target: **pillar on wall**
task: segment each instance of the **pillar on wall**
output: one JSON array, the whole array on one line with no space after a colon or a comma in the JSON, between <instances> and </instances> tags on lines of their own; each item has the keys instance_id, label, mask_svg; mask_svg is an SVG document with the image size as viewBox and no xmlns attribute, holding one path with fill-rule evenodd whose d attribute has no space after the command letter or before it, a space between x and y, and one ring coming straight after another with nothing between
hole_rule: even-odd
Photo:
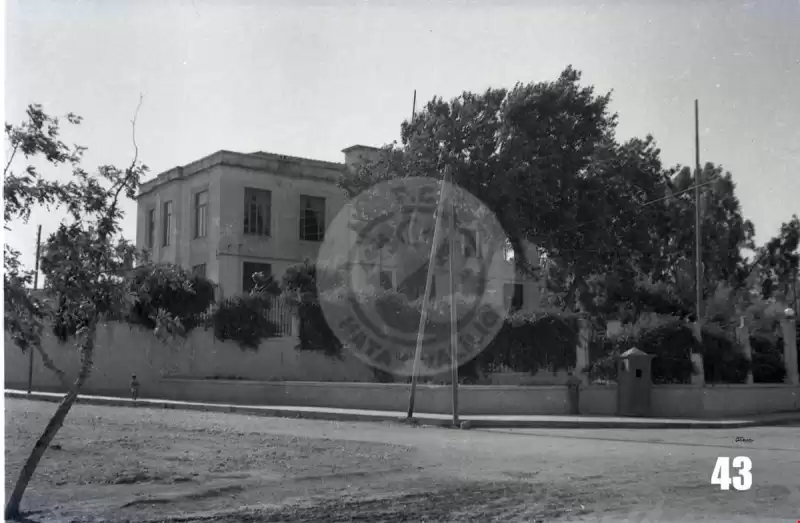
<instances>
[{"instance_id":1,"label":"pillar on wall","mask_svg":"<svg viewBox=\"0 0 800 523\"><path fill-rule=\"evenodd\" d=\"M691 360L697 373L692 375L691 380L691 384L694 386L703 387L705 384L703 359L701 354L692 351L691 356ZM700 322L695 322L693 325L693 329L695 337L699 342L702 338L702 328Z\"/></svg>"},{"instance_id":2,"label":"pillar on wall","mask_svg":"<svg viewBox=\"0 0 800 523\"><path fill-rule=\"evenodd\" d=\"M736 337L745 358L752 363L752 351L750 341L749 329L745 323L745 318L743 315L740 319L740 324L736 330ZM752 366L750 366L746 380L746 384L754 384Z\"/></svg>"},{"instance_id":3,"label":"pillar on wall","mask_svg":"<svg viewBox=\"0 0 800 523\"><path fill-rule=\"evenodd\" d=\"M592 326L588 319L581 317L578 321L579 329L578 342L576 346L576 364L575 375L580 377L583 384L588 386L589 378L588 373L583 372L590 364L589 357L589 347L592 336Z\"/></svg>"},{"instance_id":4,"label":"pillar on wall","mask_svg":"<svg viewBox=\"0 0 800 523\"><path fill-rule=\"evenodd\" d=\"M781 322L784 344L784 364L786 368L786 375L785 382L791 384L796 385L800 384L800 377L798 371L798 342L796 332L796 319L792 318L784 318Z\"/></svg>"}]
</instances>

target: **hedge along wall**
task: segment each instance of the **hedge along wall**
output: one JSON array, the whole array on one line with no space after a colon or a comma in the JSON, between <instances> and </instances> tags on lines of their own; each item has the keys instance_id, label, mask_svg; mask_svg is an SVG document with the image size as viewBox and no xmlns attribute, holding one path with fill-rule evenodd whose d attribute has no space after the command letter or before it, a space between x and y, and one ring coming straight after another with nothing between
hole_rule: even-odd
<instances>
[{"instance_id":1,"label":"hedge along wall","mask_svg":"<svg viewBox=\"0 0 800 523\"><path fill-rule=\"evenodd\" d=\"M753 378L755 383L783 383L786 375L786 370L783 359L783 338L774 335L761 333L756 333L750 336L750 344L752 352Z\"/></svg>"},{"instance_id":2,"label":"hedge along wall","mask_svg":"<svg viewBox=\"0 0 800 523\"><path fill-rule=\"evenodd\" d=\"M579 339L579 326L578 317L573 315L545 315L539 316L529 313L520 312L509 315L497 336L476 359L476 367L484 373L508 371L534 373L540 370L549 370L553 371L571 369L576 366L576 349Z\"/></svg>"},{"instance_id":3,"label":"hedge along wall","mask_svg":"<svg viewBox=\"0 0 800 523\"><path fill-rule=\"evenodd\" d=\"M692 326L677 320L644 330L633 336L621 336L613 340L599 340L594 342L591 356L596 357L587 369L592 380L616 380L617 367L616 362L620 354L633 347L654 355L652 370L653 382L657 384L673 384L690 383L692 375L696 370L690 359L692 352L700 353L703 358L705 382L710 383L745 383L750 365L739 347L730 335L711 325L704 327L702 335L702 343L698 343L694 335Z\"/></svg>"},{"instance_id":4,"label":"hedge along wall","mask_svg":"<svg viewBox=\"0 0 800 523\"><path fill-rule=\"evenodd\" d=\"M507 317L497 335L482 352L473 359L460 365L459 374L466 382L474 381L482 374L505 371L535 373L541 369L555 370L574 368L576 361L576 350L579 334L578 318L571 315L533 315L529 313L517 312ZM345 317L349 315L349 307L344 301L356 298L364 310L371 308L377 312L385 323L404 332L415 332L419 325L420 300L409 301L403 294L393 291L378 290L371 293L355 293L345 288L323 294L320 299L326 312L335 309L334 315ZM341 344L328 326L328 319L318 304L309 304L299 311L301 349L322 352L335 356L342 350ZM426 329L442 328L442 321L449 320L449 300L438 300L431 303ZM375 376L378 381L394 381L391 376L375 368ZM460 313L473 305L468 300L459 299L456 304Z\"/></svg>"}]
</instances>

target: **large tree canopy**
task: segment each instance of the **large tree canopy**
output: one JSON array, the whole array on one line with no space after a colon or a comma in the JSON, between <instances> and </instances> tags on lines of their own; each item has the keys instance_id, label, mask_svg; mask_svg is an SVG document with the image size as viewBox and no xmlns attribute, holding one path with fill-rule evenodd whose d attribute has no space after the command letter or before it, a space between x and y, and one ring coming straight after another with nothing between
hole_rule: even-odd
<instances>
[{"instance_id":1,"label":"large tree canopy","mask_svg":"<svg viewBox=\"0 0 800 523\"><path fill-rule=\"evenodd\" d=\"M526 257L527 245L534 244L543 258L549 286L561 295L563 307L605 314L618 306L611 297L631 294L636 280L668 285L681 278L675 268L685 269L694 256L694 206L690 170L678 167L664 168L654 137L634 138L620 144L615 135L617 116L610 111L611 93L599 94L590 86L581 85L581 73L568 66L555 81L515 85L513 89L490 89L480 94L467 92L448 102L435 97L410 122L402 122L402 144L387 146L381 159L346 173L341 184L351 196L383 180L411 176L440 177L444 166L451 167L454 182L479 197L497 215L510 240L517 261L523 269L534 270ZM705 166L703 240L707 282L733 278L742 267L741 248L752 246L753 225L743 219L730 174L710 163Z\"/></svg>"}]
</instances>

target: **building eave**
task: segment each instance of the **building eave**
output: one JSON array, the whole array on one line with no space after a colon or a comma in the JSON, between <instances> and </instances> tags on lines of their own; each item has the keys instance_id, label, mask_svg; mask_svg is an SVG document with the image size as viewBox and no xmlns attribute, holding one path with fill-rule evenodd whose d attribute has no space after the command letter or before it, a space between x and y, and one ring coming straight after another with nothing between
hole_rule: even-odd
<instances>
[{"instance_id":1,"label":"building eave","mask_svg":"<svg viewBox=\"0 0 800 523\"><path fill-rule=\"evenodd\" d=\"M346 165L338 163L264 152L249 153L242 153L226 150L220 150L186 165L172 168L141 184L137 199L150 193L160 187L173 181L184 179L208 170L220 165L225 165L253 170L259 170L270 172L277 170L281 164L302 165L331 173L340 173ZM324 176L310 176L323 180L328 179Z\"/></svg>"}]
</instances>

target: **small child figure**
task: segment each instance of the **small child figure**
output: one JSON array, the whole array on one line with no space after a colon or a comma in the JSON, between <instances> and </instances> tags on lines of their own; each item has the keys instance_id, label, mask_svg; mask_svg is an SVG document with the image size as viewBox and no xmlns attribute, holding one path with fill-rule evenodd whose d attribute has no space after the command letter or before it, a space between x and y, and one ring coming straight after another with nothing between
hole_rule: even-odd
<instances>
[{"instance_id":1,"label":"small child figure","mask_svg":"<svg viewBox=\"0 0 800 523\"><path fill-rule=\"evenodd\" d=\"M135 402L138 398L139 390L139 383L137 379L135 374L131 375L130 387L132 398Z\"/></svg>"}]
</instances>

